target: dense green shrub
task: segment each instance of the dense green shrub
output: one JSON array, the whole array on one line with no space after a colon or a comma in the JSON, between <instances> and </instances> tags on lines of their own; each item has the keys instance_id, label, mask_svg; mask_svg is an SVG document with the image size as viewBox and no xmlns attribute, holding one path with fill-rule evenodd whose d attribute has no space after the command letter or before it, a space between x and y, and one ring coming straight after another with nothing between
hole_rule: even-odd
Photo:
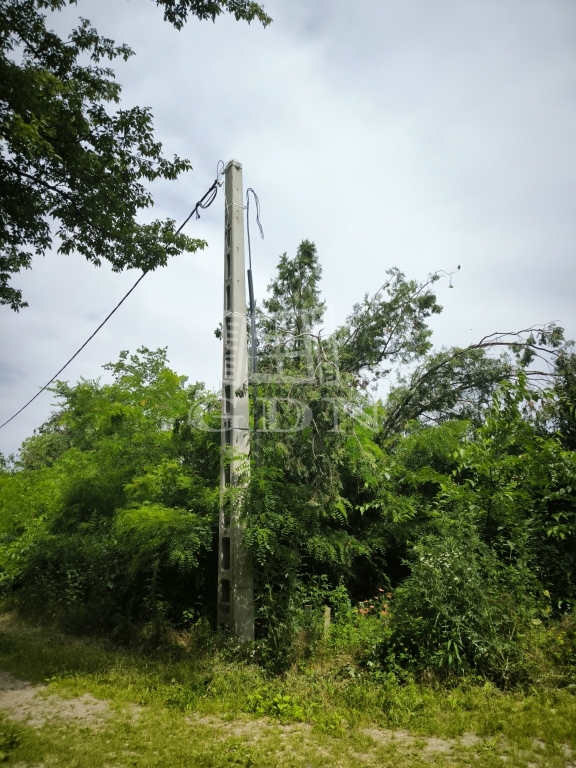
<instances>
[{"instance_id":1,"label":"dense green shrub","mask_svg":"<svg viewBox=\"0 0 576 768\"><path fill-rule=\"evenodd\" d=\"M4 591L25 613L58 619L81 631L127 631L132 623L152 623L159 632L166 621L181 625L184 611L188 621L195 613L204 614L215 591L215 566L209 567L214 554L218 499L219 446L210 432L190 431L186 424L187 411L193 406L208 410L220 405L198 385L190 386L167 367L165 350L154 352L144 349L130 358L124 352L117 364L106 366L113 374L112 384L81 381L75 388L59 383L55 389L61 407L38 433L26 441L14 470L0 475L1 534L0 561Z\"/></svg>"},{"instance_id":2,"label":"dense green shrub","mask_svg":"<svg viewBox=\"0 0 576 768\"><path fill-rule=\"evenodd\" d=\"M474 526L460 521L439 534L425 537L415 545L411 554L410 575L395 591L391 609L390 640L385 646L386 662L409 666L420 671L429 669L437 673L467 674L478 673L504 684L519 680L523 675L522 640L531 627L530 620L540 614L531 594L532 583L525 584L526 575L513 566L505 566L480 538Z\"/></svg>"}]
</instances>

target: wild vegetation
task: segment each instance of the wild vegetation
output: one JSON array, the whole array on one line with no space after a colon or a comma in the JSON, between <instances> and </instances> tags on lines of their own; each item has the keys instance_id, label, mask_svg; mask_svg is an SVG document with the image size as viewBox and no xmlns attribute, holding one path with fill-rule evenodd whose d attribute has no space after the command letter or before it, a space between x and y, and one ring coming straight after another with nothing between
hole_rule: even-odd
<instances>
[{"instance_id":1,"label":"wild vegetation","mask_svg":"<svg viewBox=\"0 0 576 768\"><path fill-rule=\"evenodd\" d=\"M488 681L460 680L447 688L442 684L377 680L367 671L350 674L351 667L343 666L341 637L333 636L319 641L314 659L281 675L269 675L263 667L238 658L237 649L205 636L202 627L177 635L179 642L152 654L114 647L102 639L73 638L53 628L34 627L6 615L0 621L0 664L16 677L1 676L0 683L16 688L21 678L46 687L11 691L8 702L0 689L0 748L3 760L18 766L72 764L81 768L101 766L197 766L204 768L295 766L352 768L360 763L369 766L476 766L484 768L506 765L517 768L533 765L567 768L576 745L576 698L567 688L502 691Z\"/></svg>"},{"instance_id":2,"label":"wild vegetation","mask_svg":"<svg viewBox=\"0 0 576 768\"><path fill-rule=\"evenodd\" d=\"M235 457L220 448L221 396L170 369L166 349L126 351L104 367L106 378L54 384L55 410L14 455L0 459L0 761L27 765L173 765L226 766L399 764L565 766L576 747L576 353L555 324L488 335L468 348L432 348L430 320L442 311L433 288L444 272L419 282L392 268L380 289L358 301L341 327L326 332L320 284L322 271L313 242L303 241L294 256L283 255L257 316L258 374L235 396L251 398L251 455L239 483L220 498L220 466ZM151 271L183 251L195 252L206 244L180 233L171 219L143 224L137 215L153 203L149 182L176 178L191 167L187 160L164 157L147 108L116 109L122 91L107 63L133 52L98 34L84 19L66 40L49 30L46 14L75 0L0 0L0 302L17 311L27 305L11 278L57 244L63 253L81 253L94 264ZM255 568L256 642L239 645L215 624L219 504L237 504ZM271 23L262 6L250 0L156 0L167 22L180 30L189 17L214 20L227 11L239 20ZM89 711L94 695L106 728L86 718L81 726L57 714ZM6 671L47 687L30 690Z\"/></svg>"},{"instance_id":3,"label":"wild vegetation","mask_svg":"<svg viewBox=\"0 0 576 768\"><path fill-rule=\"evenodd\" d=\"M535 684L563 688L573 684L576 455L574 449L575 357L559 328L551 326L508 337L496 336L467 349L432 350L427 319L440 311L433 289L437 274L421 284L392 269L383 288L354 307L345 325L326 335L322 326L324 306L319 291L321 269L313 243L304 240L293 259L284 255L259 314L259 374L250 385L254 428L250 476L231 492L239 505L256 571L257 641L244 656L275 675L312 660L323 639L322 607L332 609L331 641L343 675L368 675L373 682L480 678L504 689ZM4 600L25 616L55 622L72 632L105 634L122 642L160 645L171 632L214 632L220 452L220 397L170 370L165 351L142 349L105 367L110 379L55 385L58 408L11 460L4 460L0 483L0 562ZM398 376L385 399L373 399L370 388L393 369Z\"/></svg>"}]
</instances>

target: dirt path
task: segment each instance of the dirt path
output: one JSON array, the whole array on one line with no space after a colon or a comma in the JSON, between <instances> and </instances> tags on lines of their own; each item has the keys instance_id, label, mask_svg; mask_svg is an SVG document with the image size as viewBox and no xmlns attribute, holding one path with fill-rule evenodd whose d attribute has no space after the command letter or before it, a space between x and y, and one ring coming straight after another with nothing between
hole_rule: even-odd
<instances>
[{"instance_id":1,"label":"dirt path","mask_svg":"<svg viewBox=\"0 0 576 768\"><path fill-rule=\"evenodd\" d=\"M96 728L102 725L110 714L108 703L97 699L89 694L79 697L66 699L56 695L47 695L45 685L33 685L28 682L20 680L8 673L0 671L0 710L10 719L22 722L34 728L40 728L50 719L56 718L62 720L79 721L85 726Z\"/></svg>"}]
</instances>

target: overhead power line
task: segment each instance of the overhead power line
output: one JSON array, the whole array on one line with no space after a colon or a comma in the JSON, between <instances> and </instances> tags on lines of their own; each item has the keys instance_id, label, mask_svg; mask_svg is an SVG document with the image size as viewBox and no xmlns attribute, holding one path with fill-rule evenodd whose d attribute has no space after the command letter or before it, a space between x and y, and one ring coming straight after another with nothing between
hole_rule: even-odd
<instances>
[{"instance_id":1,"label":"overhead power line","mask_svg":"<svg viewBox=\"0 0 576 768\"><path fill-rule=\"evenodd\" d=\"M8 419L0 425L0 429L8 424L28 407L42 392L46 390L80 353L97 334L135 289L150 270L145 270L118 303L82 345L44 386L26 403L15 413ZM180 233L184 227L193 216L196 215L196 219L200 219L200 210L205 210L213 203L217 195L218 189L221 184L220 178L223 172L224 163L220 161L217 167L217 176L213 183L201 199L197 202L189 215L180 226L176 232L176 234ZM222 170L219 169L222 163Z\"/></svg>"}]
</instances>

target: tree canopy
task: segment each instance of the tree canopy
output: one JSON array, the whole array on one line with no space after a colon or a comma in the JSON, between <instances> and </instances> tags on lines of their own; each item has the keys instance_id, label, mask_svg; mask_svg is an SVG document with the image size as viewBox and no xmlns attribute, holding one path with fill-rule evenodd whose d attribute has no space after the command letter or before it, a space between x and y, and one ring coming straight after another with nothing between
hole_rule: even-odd
<instances>
[{"instance_id":1,"label":"tree canopy","mask_svg":"<svg viewBox=\"0 0 576 768\"><path fill-rule=\"evenodd\" d=\"M65 40L49 29L43 10L56 11L69 4L67 0L0 0L0 244L0 302L18 310L26 305L21 290L11 284L12 275L31 267L33 256L45 255L56 243L60 253L79 253L97 266L107 260L115 271L131 268L150 270L165 265L170 257L204 248L205 242L177 232L173 219L140 223L138 213L152 205L153 198L148 185L156 179L174 179L192 167L188 160L163 156L161 143L155 139L151 111L148 107L118 108L122 89L108 63L118 58L127 60L134 51L100 35L84 18ZM266 26L271 20L258 4L244 0L157 0L166 20L180 30L189 17L214 20L225 11L239 20L257 20Z\"/></svg>"}]
</instances>

